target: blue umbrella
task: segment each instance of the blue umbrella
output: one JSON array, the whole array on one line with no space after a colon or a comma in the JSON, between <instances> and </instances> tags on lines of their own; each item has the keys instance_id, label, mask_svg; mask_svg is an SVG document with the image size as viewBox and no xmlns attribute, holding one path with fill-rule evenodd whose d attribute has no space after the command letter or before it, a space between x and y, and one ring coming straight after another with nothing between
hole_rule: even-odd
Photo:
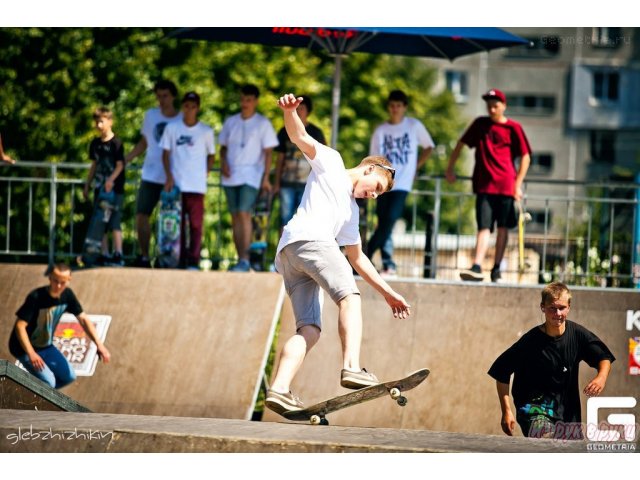
<instances>
[{"instance_id":1,"label":"blue umbrella","mask_svg":"<svg viewBox=\"0 0 640 480\"><path fill-rule=\"evenodd\" d=\"M441 58L451 60L461 56L504 47L527 44L528 40L523 39L498 28L484 27L394 27L377 28L357 27L352 28L340 27L323 28L315 27L247 27L235 28L199 27L178 29L171 35L176 37L212 41L224 41L259 44L273 46L288 46L308 48L312 50L324 50L335 58L334 80L332 97L331 136L331 146L336 147L338 131L338 116L340 100L341 67L343 58L354 52L381 53L397 55Z\"/></svg>"}]
</instances>

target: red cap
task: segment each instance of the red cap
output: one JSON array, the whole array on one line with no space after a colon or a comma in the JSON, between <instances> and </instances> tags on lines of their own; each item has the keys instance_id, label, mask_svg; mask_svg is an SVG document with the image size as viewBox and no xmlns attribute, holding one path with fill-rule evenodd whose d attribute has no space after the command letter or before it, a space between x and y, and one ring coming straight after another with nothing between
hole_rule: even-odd
<instances>
[{"instance_id":1,"label":"red cap","mask_svg":"<svg viewBox=\"0 0 640 480\"><path fill-rule=\"evenodd\" d=\"M482 100L496 99L502 102L502 103L506 103L506 98L505 94L501 91L497 89L492 89L488 91L482 96Z\"/></svg>"}]
</instances>

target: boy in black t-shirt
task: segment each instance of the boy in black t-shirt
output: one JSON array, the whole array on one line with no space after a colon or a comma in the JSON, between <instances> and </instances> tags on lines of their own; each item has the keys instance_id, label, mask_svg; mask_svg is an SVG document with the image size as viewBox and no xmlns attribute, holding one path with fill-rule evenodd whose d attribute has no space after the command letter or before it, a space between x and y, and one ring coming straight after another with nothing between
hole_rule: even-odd
<instances>
[{"instance_id":1,"label":"boy in black t-shirt","mask_svg":"<svg viewBox=\"0 0 640 480\"><path fill-rule=\"evenodd\" d=\"M89 190L93 181L94 195L94 209L100 208L98 204L98 200L101 188L107 193L115 192L115 208L112 213L106 230L111 232L114 252L113 257L109 260L109 250L106 233L102 243L102 257L98 260L98 264L109 264L117 266L123 266L122 245L121 216L124 193L125 174L124 167L124 151L122 141L112 132L113 118L111 110L105 107L97 108L93 115L95 126L100 135L92 140L89 150L89 157L92 163L84 189L84 197L88 199Z\"/></svg>"},{"instance_id":2,"label":"boy in black t-shirt","mask_svg":"<svg viewBox=\"0 0 640 480\"><path fill-rule=\"evenodd\" d=\"M76 378L72 367L63 355L53 344L53 335L63 313L68 312L74 315L90 339L96 344L98 356L105 363L109 363L111 354L100 340L92 323L84 312L73 291L66 287L71 279L71 271L68 265L60 263L52 267L49 274L49 285L35 289L26 297L25 301L16 313L17 318L9 340L9 350L24 366L32 374L52 387L59 389L73 382Z\"/></svg>"},{"instance_id":3,"label":"boy in black t-shirt","mask_svg":"<svg viewBox=\"0 0 640 480\"><path fill-rule=\"evenodd\" d=\"M501 426L505 434L512 436L517 421L526 437L547 437L569 439L582 439L581 410L578 378L579 363L583 360L598 372L582 391L588 396L597 396L603 391L614 357L606 345L594 334L582 326L566 319L570 311L571 293L564 283L554 282L543 288L540 307L545 317L545 323L535 327L522 336L518 341L498 357L487 373L495 379L502 413ZM509 386L511 373L514 375L512 392L516 411L515 419L510 407Z\"/></svg>"}]
</instances>

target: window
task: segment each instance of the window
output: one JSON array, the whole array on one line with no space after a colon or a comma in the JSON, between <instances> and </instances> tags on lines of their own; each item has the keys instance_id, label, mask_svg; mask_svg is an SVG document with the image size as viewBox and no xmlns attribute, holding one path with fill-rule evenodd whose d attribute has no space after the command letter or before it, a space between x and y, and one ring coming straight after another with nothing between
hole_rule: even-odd
<instances>
[{"instance_id":1,"label":"window","mask_svg":"<svg viewBox=\"0 0 640 480\"><path fill-rule=\"evenodd\" d=\"M468 100L468 81L467 72L450 70L445 72L446 82L446 87L452 94L457 103L466 103Z\"/></svg>"},{"instance_id":2,"label":"window","mask_svg":"<svg viewBox=\"0 0 640 480\"><path fill-rule=\"evenodd\" d=\"M593 81L592 98L599 103L617 103L619 96L619 88L620 76L618 72L612 71L594 71L593 76Z\"/></svg>"},{"instance_id":3,"label":"window","mask_svg":"<svg viewBox=\"0 0 640 480\"><path fill-rule=\"evenodd\" d=\"M553 167L553 154L544 152L545 153L532 153L531 158L529 172L534 175L542 175L551 174Z\"/></svg>"},{"instance_id":4,"label":"window","mask_svg":"<svg viewBox=\"0 0 640 480\"><path fill-rule=\"evenodd\" d=\"M592 31L592 45L597 48L618 48L623 41L621 29L620 27L594 27Z\"/></svg>"},{"instance_id":5,"label":"window","mask_svg":"<svg viewBox=\"0 0 640 480\"><path fill-rule=\"evenodd\" d=\"M557 56L560 51L560 39L556 36L541 36L543 37L527 38L529 42L527 45L521 45L509 48L506 54L507 57L516 58L549 58Z\"/></svg>"},{"instance_id":6,"label":"window","mask_svg":"<svg viewBox=\"0 0 640 480\"><path fill-rule=\"evenodd\" d=\"M510 114L533 115L550 115L554 113L555 109L555 97L551 96L520 94L506 94Z\"/></svg>"},{"instance_id":7,"label":"window","mask_svg":"<svg viewBox=\"0 0 640 480\"><path fill-rule=\"evenodd\" d=\"M615 131L602 130L598 131L590 131L590 145L591 161L599 163L606 163L615 164L615 150L616 136Z\"/></svg>"}]
</instances>

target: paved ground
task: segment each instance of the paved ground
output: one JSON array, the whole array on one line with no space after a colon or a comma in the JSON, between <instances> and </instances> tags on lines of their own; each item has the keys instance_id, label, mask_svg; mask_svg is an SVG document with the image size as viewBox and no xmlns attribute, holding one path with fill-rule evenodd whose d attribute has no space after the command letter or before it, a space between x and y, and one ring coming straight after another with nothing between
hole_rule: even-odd
<instances>
[{"instance_id":1,"label":"paved ground","mask_svg":"<svg viewBox=\"0 0 640 480\"><path fill-rule=\"evenodd\" d=\"M517 437L450 433L419 430L326 426L220 419L83 413L0 410L0 452L217 452L226 453L245 452L249 453L300 452L312 453L367 452L416 452L420 453L449 452L586 452L586 442L558 442L551 440L533 440Z\"/></svg>"}]
</instances>

